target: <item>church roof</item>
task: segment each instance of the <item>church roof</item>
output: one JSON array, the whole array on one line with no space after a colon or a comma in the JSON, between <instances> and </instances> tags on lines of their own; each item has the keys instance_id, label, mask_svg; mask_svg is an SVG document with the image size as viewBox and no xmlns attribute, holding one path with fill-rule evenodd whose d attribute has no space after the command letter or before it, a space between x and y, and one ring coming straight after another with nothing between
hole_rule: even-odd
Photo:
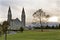
<instances>
[{"instance_id":1,"label":"church roof","mask_svg":"<svg viewBox=\"0 0 60 40\"><path fill-rule=\"evenodd\" d=\"M12 19L11 22L18 23L19 24L23 23L17 18L16 19Z\"/></svg>"}]
</instances>

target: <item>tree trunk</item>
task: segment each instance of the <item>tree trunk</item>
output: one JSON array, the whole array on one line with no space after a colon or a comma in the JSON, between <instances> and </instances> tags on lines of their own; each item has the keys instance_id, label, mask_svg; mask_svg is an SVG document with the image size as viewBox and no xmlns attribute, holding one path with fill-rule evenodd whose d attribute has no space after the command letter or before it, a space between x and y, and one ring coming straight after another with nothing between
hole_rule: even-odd
<instances>
[{"instance_id":1,"label":"tree trunk","mask_svg":"<svg viewBox=\"0 0 60 40\"><path fill-rule=\"evenodd\" d=\"M7 32L5 32L4 37L5 37L4 40L7 40Z\"/></svg>"}]
</instances>

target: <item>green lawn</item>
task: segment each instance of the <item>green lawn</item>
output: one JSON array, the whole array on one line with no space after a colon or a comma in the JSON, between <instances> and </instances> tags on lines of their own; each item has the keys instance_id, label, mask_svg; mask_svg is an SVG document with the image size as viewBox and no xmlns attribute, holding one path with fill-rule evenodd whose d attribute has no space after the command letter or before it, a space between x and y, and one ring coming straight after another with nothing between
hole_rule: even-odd
<instances>
[{"instance_id":1,"label":"green lawn","mask_svg":"<svg viewBox=\"0 0 60 40\"><path fill-rule=\"evenodd\" d=\"M36 31L25 31L22 33L13 34L11 35L9 34L7 39L10 40L60 40L60 30L48 31L46 31L42 32L38 31L34 30ZM4 40L4 36L2 36L1 38L0 36L0 40Z\"/></svg>"}]
</instances>

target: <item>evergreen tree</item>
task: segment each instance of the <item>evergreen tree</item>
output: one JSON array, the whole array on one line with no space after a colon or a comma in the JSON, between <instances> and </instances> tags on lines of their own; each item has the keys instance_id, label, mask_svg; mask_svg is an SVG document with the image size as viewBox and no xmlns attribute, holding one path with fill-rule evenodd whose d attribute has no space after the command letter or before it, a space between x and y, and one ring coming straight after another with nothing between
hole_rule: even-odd
<instances>
[{"instance_id":1,"label":"evergreen tree","mask_svg":"<svg viewBox=\"0 0 60 40\"><path fill-rule=\"evenodd\" d=\"M7 21L4 21L2 25L3 32L5 33L7 31L9 24Z\"/></svg>"}]
</instances>

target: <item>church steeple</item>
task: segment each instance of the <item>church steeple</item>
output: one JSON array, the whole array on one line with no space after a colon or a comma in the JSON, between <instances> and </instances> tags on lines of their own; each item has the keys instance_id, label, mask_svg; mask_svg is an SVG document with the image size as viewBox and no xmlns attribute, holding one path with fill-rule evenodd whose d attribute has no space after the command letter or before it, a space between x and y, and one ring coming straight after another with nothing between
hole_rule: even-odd
<instances>
[{"instance_id":1,"label":"church steeple","mask_svg":"<svg viewBox=\"0 0 60 40\"><path fill-rule=\"evenodd\" d=\"M26 18L25 13L24 7L22 10L21 20L23 25L24 28L25 26L25 16Z\"/></svg>"},{"instance_id":2,"label":"church steeple","mask_svg":"<svg viewBox=\"0 0 60 40\"><path fill-rule=\"evenodd\" d=\"M12 18L12 16L10 7L9 5L8 14L8 22L10 22Z\"/></svg>"},{"instance_id":3,"label":"church steeple","mask_svg":"<svg viewBox=\"0 0 60 40\"><path fill-rule=\"evenodd\" d=\"M24 15L25 13L24 8L23 7L22 12Z\"/></svg>"}]
</instances>

